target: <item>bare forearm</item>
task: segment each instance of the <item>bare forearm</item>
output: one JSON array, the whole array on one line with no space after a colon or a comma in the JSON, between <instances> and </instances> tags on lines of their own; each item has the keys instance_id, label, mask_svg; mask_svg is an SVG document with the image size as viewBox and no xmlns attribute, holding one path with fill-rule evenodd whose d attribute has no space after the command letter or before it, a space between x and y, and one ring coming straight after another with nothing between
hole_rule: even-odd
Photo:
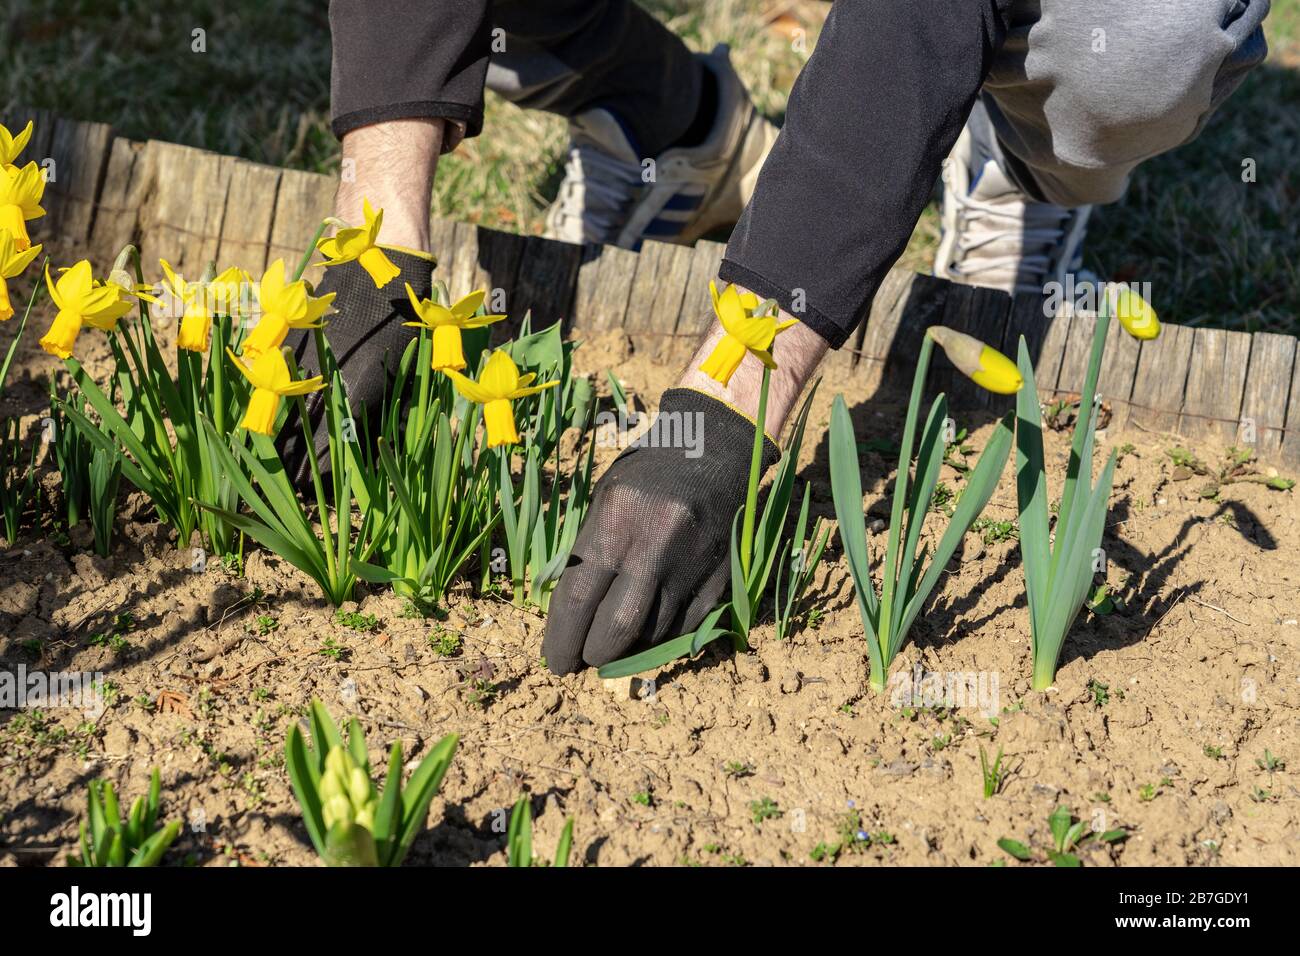
<instances>
[{"instance_id":1,"label":"bare forearm","mask_svg":"<svg viewBox=\"0 0 1300 956\"><path fill-rule=\"evenodd\" d=\"M342 138L342 174L336 198L335 215L347 223L363 222L363 199L385 212L381 239L385 244L429 251L429 208L434 176L445 130L445 121L438 119L405 119L378 123L353 130Z\"/></svg>"},{"instance_id":2,"label":"bare forearm","mask_svg":"<svg viewBox=\"0 0 1300 956\"><path fill-rule=\"evenodd\" d=\"M774 342L772 353L778 367L771 375L765 418L765 432L777 437L807 382L812 376L828 349L826 340L801 322L780 334ZM716 321L697 351L678 384L703 392L728 403L752 418L756 417L762 380L763 366L757 358L748 353L726 387L700 371L699 367L725 333ZM778 322L795 317L782 312Z\"/></svg>"}]
</instances>

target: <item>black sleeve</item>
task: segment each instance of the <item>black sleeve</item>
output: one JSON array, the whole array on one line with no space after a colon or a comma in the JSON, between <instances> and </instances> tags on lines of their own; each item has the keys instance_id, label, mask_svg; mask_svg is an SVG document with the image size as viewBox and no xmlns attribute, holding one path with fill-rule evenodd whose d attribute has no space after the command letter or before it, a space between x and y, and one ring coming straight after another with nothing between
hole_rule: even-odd
<instances>
[{"instance_id":1,"label":"black sleeve","mask_svg":"<svg viewBox=\"0 0 1300 956\"><path fill-rule=\"evenodd\" d=\"M332 128L337 136L376 122L420 117L458 120L466 124L468 137L480 133L483 119L483 91L490 50L490 0L330 0L329 17L333 48L331 87Z\"/></svg>"},{"instance_id":2,"label":"black sleeve","mask_svg":"<svg viewBox=\"0 0 1300 956\"><path fill-rule=\"evenodd\" d=\"M842 345L866 314L881 280L903 250L935 183L942 162L958 136L1005 34L1011 0L840 0L834 4L813 53L791 91L784 126L761 173L757 187L729 242L719 276L775 300L837 348Z\"/></svg>"}]
</instances>

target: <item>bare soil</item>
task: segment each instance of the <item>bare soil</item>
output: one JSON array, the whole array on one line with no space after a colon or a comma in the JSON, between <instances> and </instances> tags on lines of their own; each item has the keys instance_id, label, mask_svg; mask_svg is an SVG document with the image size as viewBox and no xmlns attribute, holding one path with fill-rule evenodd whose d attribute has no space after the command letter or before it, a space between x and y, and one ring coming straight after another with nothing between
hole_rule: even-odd
<instances>
[{"instance_id":1,"label":"bare soil","mask_svg":"<svg viewBox=\"0 0 1300 956\"><path fill-rule=\"evenodd\" d=\"M567 815L576 817L575 860L591 865L847 864L1015 864L996 844L1006 836L1042 849L1050 843L1047 816L1060 804L1105 829L1126 828L1124 843L1084 845L1084 865L1295 864L1300 858L1296 769L1300 769L1300 582L1297 496L1250 482L1225 484L1216 498L1202 498L1198 479L1180 480L1167 453L1179 437L1131 431L1099 436L1099 457L1122 445L1106 539L1108 580L1124 606L1106 617L1082 616L1069 635L1056 685L1046 693L1031 692L1029 632L1017 542L970 535L894 667L890 693L869 692L863 632L842 552L832 545L788 642L761 626L747 655L712 651L654 674L653 683L603 682L593 672L557 679L540 662L544 618L460 586L443 621L416 618L390 593L364 593L353 609L378 621L369 632L341 625L308 580L272 553L252 551L242 577L211 561L200 574L136 492L125 496L112 557L94 557L86 528L61 535L48 524L0 553L0 667L103 673L111 703L97 718L69 709L0 712L0 863L60 864L75 845L88 779L110 778L129 799L144 790L152 766L162 768L165 816L189 823L167 859L203 865L314 864L281 758L287 729L315 696L339 716L359 715L379 764L383 745L399 738L413 760L445 733L460 733L461 745L410 864L502 864L505 813L521 792L533 794L538 854L548 857ZM824 435L835 391L845 392L862 439L895 440L902 405L845 380L827 380L816 398L801 464L822 516L832 517ZM677 373L613 333L586 341L576 355L580 372L602 375L610 366L647 407ZM12 376L4 412L40 417L50 361L35 345L49 317L40 311ZM997 695L950 708L904 693L915 668L940 676L975 674ZM871 450L864 455L865 507L882 516L895 462ZM986 800L981 792L980 749L1011 770L1000 793ZM996 520L1016 517L1010 466L987 514ZM124 613L134 620L116 649L90 643ZM980 448L992 428L987 413L957 416ZM1065 433L1048 433L1049 463L1059 477L1069 444ZM87 329L83 351L92 369L106 356ZM1195 455L1215 463L1224 449L1193 443ZM945 468L944 483L959 490L960 474Z\"/></svg>"}]
</instances>

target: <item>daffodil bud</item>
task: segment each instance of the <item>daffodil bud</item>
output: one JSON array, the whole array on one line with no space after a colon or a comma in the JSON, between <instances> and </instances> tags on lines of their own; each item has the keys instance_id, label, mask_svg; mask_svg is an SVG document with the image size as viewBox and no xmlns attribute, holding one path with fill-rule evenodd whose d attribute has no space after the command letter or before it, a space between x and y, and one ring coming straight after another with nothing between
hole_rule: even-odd
<instances>
[{"instance_id":1,"label":"daffodil bud","mask_svg":"<svg viewBox=\"0 0 1300 956\"><path fill-rule=\"evenodd\" d=\"M1016 365L1006 356L974 337L947 327L935 325L926 330L929 337L939 345L956 368L986 390L1001 394L1014 394L1023 386L1023 379Z\"/></svg>"},{"instance_id":2,"label":"daffodil bud","mask_svg":"<svg viewBox=\"0 0 1300 956\"><path fill-rule=\"evenodd\" d=\"M1154 310L1146 300L1128 285L1111 285L1107 289L1107 300L1114 316L1131 336L1140 340L1148 340L1156 338L1160 332L1160 323Z\"/></svg>"}]
</instances>

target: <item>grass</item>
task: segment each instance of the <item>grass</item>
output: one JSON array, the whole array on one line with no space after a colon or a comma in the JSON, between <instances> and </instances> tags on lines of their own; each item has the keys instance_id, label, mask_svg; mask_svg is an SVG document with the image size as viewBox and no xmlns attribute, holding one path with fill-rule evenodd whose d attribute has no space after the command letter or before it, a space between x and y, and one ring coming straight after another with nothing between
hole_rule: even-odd
<instances>
[{"instance_id":1,"label":"grass","mask_svg":"<svg viewBox=\"0 0 1300 956\"><path fill-rule=\"evenodd\" d=\"M278 165L330 173L337 171L339 150L328 126L330 44L325 5L307 0L286 0L273 6L246 0L13 0L0 22L0 47L9 52L0 83L0 110L27 103L75 118L108 121L124 136L176 141ZM1272 53L1194 143L1142 165L1125 199L1094 216L1086 257L1088 267L1113 279L1150 281L1162 318L1177 323L1296 333L1300 328L1300 219L1290 214L1298 187L1294 159L1300 143L1300 0L1275 0L1266 26ZM564 120L552 115L525 112L489 93L485 133L442 160L432 205L437 215L528 233L540 233L543 213L558 187L566 141ZM789 37L764 25L763 0L640 0L697 50L708 50L719 40L732 44L734 62L762 112L780 121L788 92L807 55L794 49ZM926 207L901 261L908 267L928 272L939 232L936 205ZM1256 161L1257 182L1241 182L1241 163L1248 158ZM193 51L195 29L203 29L206 52Z\"/></svg>"}]
</instances>

